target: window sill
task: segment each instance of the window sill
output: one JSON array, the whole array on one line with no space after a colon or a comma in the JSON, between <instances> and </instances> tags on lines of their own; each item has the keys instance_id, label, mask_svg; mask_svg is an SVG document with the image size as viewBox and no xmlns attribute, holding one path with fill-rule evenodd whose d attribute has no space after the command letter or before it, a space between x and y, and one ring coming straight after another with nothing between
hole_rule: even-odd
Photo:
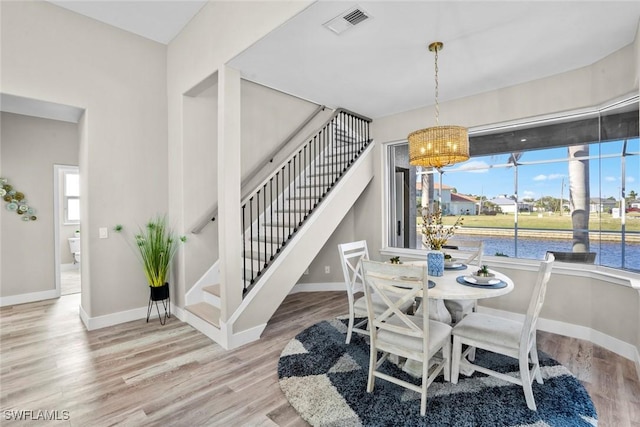
<instances>
[{"instance_id":1,"label":"window sill","mask_svg":"<svg viewBox=\"0 0 640 427\"><path fill-rule=\"evenodd\" d=\"M571 263L555 262L552 271L561 274L579 277L587 277L605 281L614 284L632 288L640 292L640 273L636 273L598 265ZM494 267L500 267L523 271L537 271L540 263L538 260L484 255L483 258L489 264ZM427 251L416 249L386 247L379 251L383 258L388 257L398 256L409 259L425 259Z\"/></svg>"}]
</instances>

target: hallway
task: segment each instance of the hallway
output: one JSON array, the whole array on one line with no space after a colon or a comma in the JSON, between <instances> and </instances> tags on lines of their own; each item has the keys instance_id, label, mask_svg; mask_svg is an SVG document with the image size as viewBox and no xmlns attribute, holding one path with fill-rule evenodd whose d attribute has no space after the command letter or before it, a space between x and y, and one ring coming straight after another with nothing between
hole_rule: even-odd
<instances>
[{"instance_id":1,"label":"hallway","mask_svg":"<svg viewBox=\"0 0 640 427\"><path fill-rule=\"evenodd\" d=\"M69 295L74 294L81 292L81 274L79 269L70 269L72 270L61 271L60 276L61 292L61 296Z\"/></svg>"}]
</instances>

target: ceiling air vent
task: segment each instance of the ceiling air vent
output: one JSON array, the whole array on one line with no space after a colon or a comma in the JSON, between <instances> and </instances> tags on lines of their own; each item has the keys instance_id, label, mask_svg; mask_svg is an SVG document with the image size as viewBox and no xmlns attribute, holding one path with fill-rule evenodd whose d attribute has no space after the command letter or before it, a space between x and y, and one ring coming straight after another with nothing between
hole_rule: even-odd
<instances>
[{"instance_id":1,"label":"ceiling air vent","mask_svg":"<svg viewBox=\"0 0 640 427\"><path fill-rule=\"evenodd\" d=\"M358 24L370 18L370 16L365 11L358 7L355 7L344 12L322 25L337 34L340 34Z\"/></svg>"}]
</instances>

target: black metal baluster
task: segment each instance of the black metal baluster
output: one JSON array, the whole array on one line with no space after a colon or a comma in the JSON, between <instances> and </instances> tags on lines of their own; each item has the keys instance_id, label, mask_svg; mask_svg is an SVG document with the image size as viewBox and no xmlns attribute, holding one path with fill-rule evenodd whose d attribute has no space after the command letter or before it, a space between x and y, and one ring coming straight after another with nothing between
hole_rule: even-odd
<instances>
[{"instance_id":1,"label":"black metal baluster","mask_svg":"<svg viewBox=\"0 0 640 427\"><path fill-rule=\"evenodd\" d=\"M279 213L279 206L280 198L279 187L279 183L278 179L280 174L280 170L275 174L276 188L276 217ZM276 222L276 233L277 241L278 245L277 246L276 253L279 253L281 249L281 244L279 232L280 230L280 226L279 222ZM272 223L273 221L273 216L272 218Z\"/></svg>"},{"instance_id":2,"label":"black metal baluster","mask_svg":"<svg viewBox=\"0 0 640 427\"><path fill-rule=\"evenodd\" d=\"M343 122L346 129L344 129L344 139L342 147L343 155L343 167L342 171L340 175L341 176L343 175L347 168L349 159L348 158L348 136L349 132L348 128L349 118L347 114L345 114L347 113L343 114Z\"/></svg>"},{"instance_id":3,"label":"black metal baluster","mask_svg":"<svg viewBox=\"0 0 640 427\"><path fill-rule=\"evenodd\" d=\"M320 180L319 197L320 201L323 197L324 191L324 170L326 163L327 158L326 154L328 154L324 150L324 143L323 145L324 137L324 131L322 128L318 136L319 152L318 157L318 161L320 162L319 166Z\"/></svg>"},{"instance_id":4,"label":"black metal baluster","mask_svg":"<svg viewBox=\"0 0 640 427\"><path fill-rule=\"evenodd\" d=\"M271 177L269 183L269 195L270 205L269 209L270 223L270 237L271 241L270 256L270 261L272 261L274 257L274 253L273 244L274 241L273 236L273 206L274 202L273 197L273 177Z\"/></svg>"},{"instance_id":5,"label":"black metal baluster","mask_svg":"<svg viewBox=\"0 0 640 427\"><path fill-rule=\"evenodd\" d=\"M352 165L353 159L353 153L352 149L355 141L354 140L354 130L353 126L354 126L353 116L349 115L348 117L349 123L349 132L350 136L349 136L347 152L348 154L348 166Z\"/></svg>"},{"instance_id":6,"label":"black metal baluster","mask_svg":"<svg viewBox=\"0 0 640 427\"><path fill-rule=\"evenodd\" d=\"M257 239L258 261L257 265L259 266L261 265L261 261L260 236L260 198L260 189L258 189L256 193L256 221ZM258 267L256 276L260 276L262 268Z\"/></svg>"},{"instance_id":7,"label":"black metal baluster","mask_svg":"<svg viewBox=\"0 0 640 427\"><path fill-rule=\"evenodd\" d=\"M338 161L337 152L337 148L334 143L336 130L335 127L335 119L333 120L334 124L329 135L329 143L331 148L332 154L332 159L333 161L331 165L329 184L329 188L333 187L333 183L335 171L335 166Z\"/></svg>"},{"instance_id":8,"label":"black metal baluster","mask_svg":"<svg viewBox=\"0 0 640 427\"><path fill-rule=\"evenodd\" d=\"M246 285L246 265L247 261L246 246L246 233L245 222L246 208L246 204L242 206L242 241L243 263L243 270L242 274L243 286L243 294L247 291Z\"/></svg>"},{"instance_id":9,"label":"black metal baluster","mask_svg":"<svg viewBox=\"0 0 640 427\"><path fill-rule=\"evenodd\" d=\"M249 215L250 231L250 244L251 256L251 260L253 260L253 198L252 196L249 200L249 207L250 211ZM254 281L253 262L252 261L250 266L251 270L251 279L250 283L253 285Z\"/></svg>"},{"instance_id":10,"label":"black metal baluster","mask_svg":"<svg viewBox=\"0 0 640 427\"><path fill-rule=\"evenodd\" d=\"M282 169L282 191L283 189L282 198L282 210L281 214L282 218L282 229L283 227L282 246L284 247L286 243L287 238L285 236L286 221L285 198L285 166L283 166Z\"/></svg>"},{"instance_id":11,"label":"black metal baluster","mask_svg":"<svg viewBox=\"0 0 640 427\"><path fill-rule=\"evenodd\" d=\"M289 235L287 240L289 240L290 239L292 234L291 227L292 222L291 221L291 160L289 160L288 165L287 171L288 173L288 188L287 186L288 193L288 197L287 199L288 205L287 209L289 222L288 229L289 227ZM285 211L285 215L286 217L286 213Z\"/></svg>"},{"instance_id":12,"label":"black metal baluster","mask_svg":"<svg viewBox=\"0 0 640 427\"><path fill-rule=\"evenodd\" d=\"M266 227L265 226L264 233L264 264L263 268L266 268L268 264L267 257L268 252L267 249L267 241L268 239L266 231ZM264 228L264 223L266 219L266 183L263 186L263 226Z\"/></svg>"},{"instance_id":13,"label":"black metal baluster","mask_svg":"<svg viewBox=\"0 0 640 427\"><path fill-rule=\"evenodd\" d=\"M304 218L306 219L308 215L308 209L307 211L309 184L308 179L309 181L309 169L307 155L307 147L306 143L303 150L304 152L304 179L303 183L304 183L303 189L304 199L304 207L303 211L305 212Z\"/></svg>"},{"instance_id":14,"label":"black metal baluster","mask_svg":"<svg viewBox=\"0 0 640 427\"><path fill-rule=\"evenodd\" d=\"M313 209L317 206L318 201L318 197L317 185L319 177L318 172L318 162L319 156L318 158L317 140L317 136L314 136L313 143L313 150L315 155L313 156L314 160L314 181L313 194L314 202Z\"/></svg>"},{"instance_id":15,"label":"black metal baluster","mask_svg":"<svg viewBox=\"0 0 640 427\"><path fill-rule=\"evenodd\" d=\"M298 191L295 192L295 194L299 194L299 189L296 187L300 184L302 173L302 148L298 153L298 174L294 174L295 176L296 188ZM302 204L302 199L298 197L298 206L296 210L297 218L297 226L301 226L303 220L302 216L304 211Z\"/></svg>"},{"instance_id":16,"label":"black metal baluster","mask_svg":"<svg viewBox=\"0 0 640 427\"><path fill-rule=\"evenodd\" d=\"M325 141L325 150L328 155L329 163L325 167L325 184L324 188L325 188L324 192L325 196L329 190L331 171L333 164L334 159L331 150L329 141L330 137L330 130L329 125L325 129L325 133L324 137Z\"/></svg>"}]
</instances>

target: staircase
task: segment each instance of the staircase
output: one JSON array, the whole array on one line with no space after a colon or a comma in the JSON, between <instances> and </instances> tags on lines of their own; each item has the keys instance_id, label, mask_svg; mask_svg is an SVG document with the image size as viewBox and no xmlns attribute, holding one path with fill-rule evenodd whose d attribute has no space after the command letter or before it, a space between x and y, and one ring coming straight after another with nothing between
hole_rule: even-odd
<instances>
[{"instance_id":1,"label":"staircase","mask_svg":"<svg viewBox=\"0 0 640 427\"><path fill-rule=\"evenodd\" d=\"M186 321L225 348L229 349L258 339L272 315L319 252L373 177L373 145L369 136L369 119L344 110L337 110L326 123L273 172L242 204L242 239L243 243L241 292L243 296L241 304L225 322L220 319L221 287L218 278L219 267L217 261L186 295Z\"/></svg>"}]
</instances>

